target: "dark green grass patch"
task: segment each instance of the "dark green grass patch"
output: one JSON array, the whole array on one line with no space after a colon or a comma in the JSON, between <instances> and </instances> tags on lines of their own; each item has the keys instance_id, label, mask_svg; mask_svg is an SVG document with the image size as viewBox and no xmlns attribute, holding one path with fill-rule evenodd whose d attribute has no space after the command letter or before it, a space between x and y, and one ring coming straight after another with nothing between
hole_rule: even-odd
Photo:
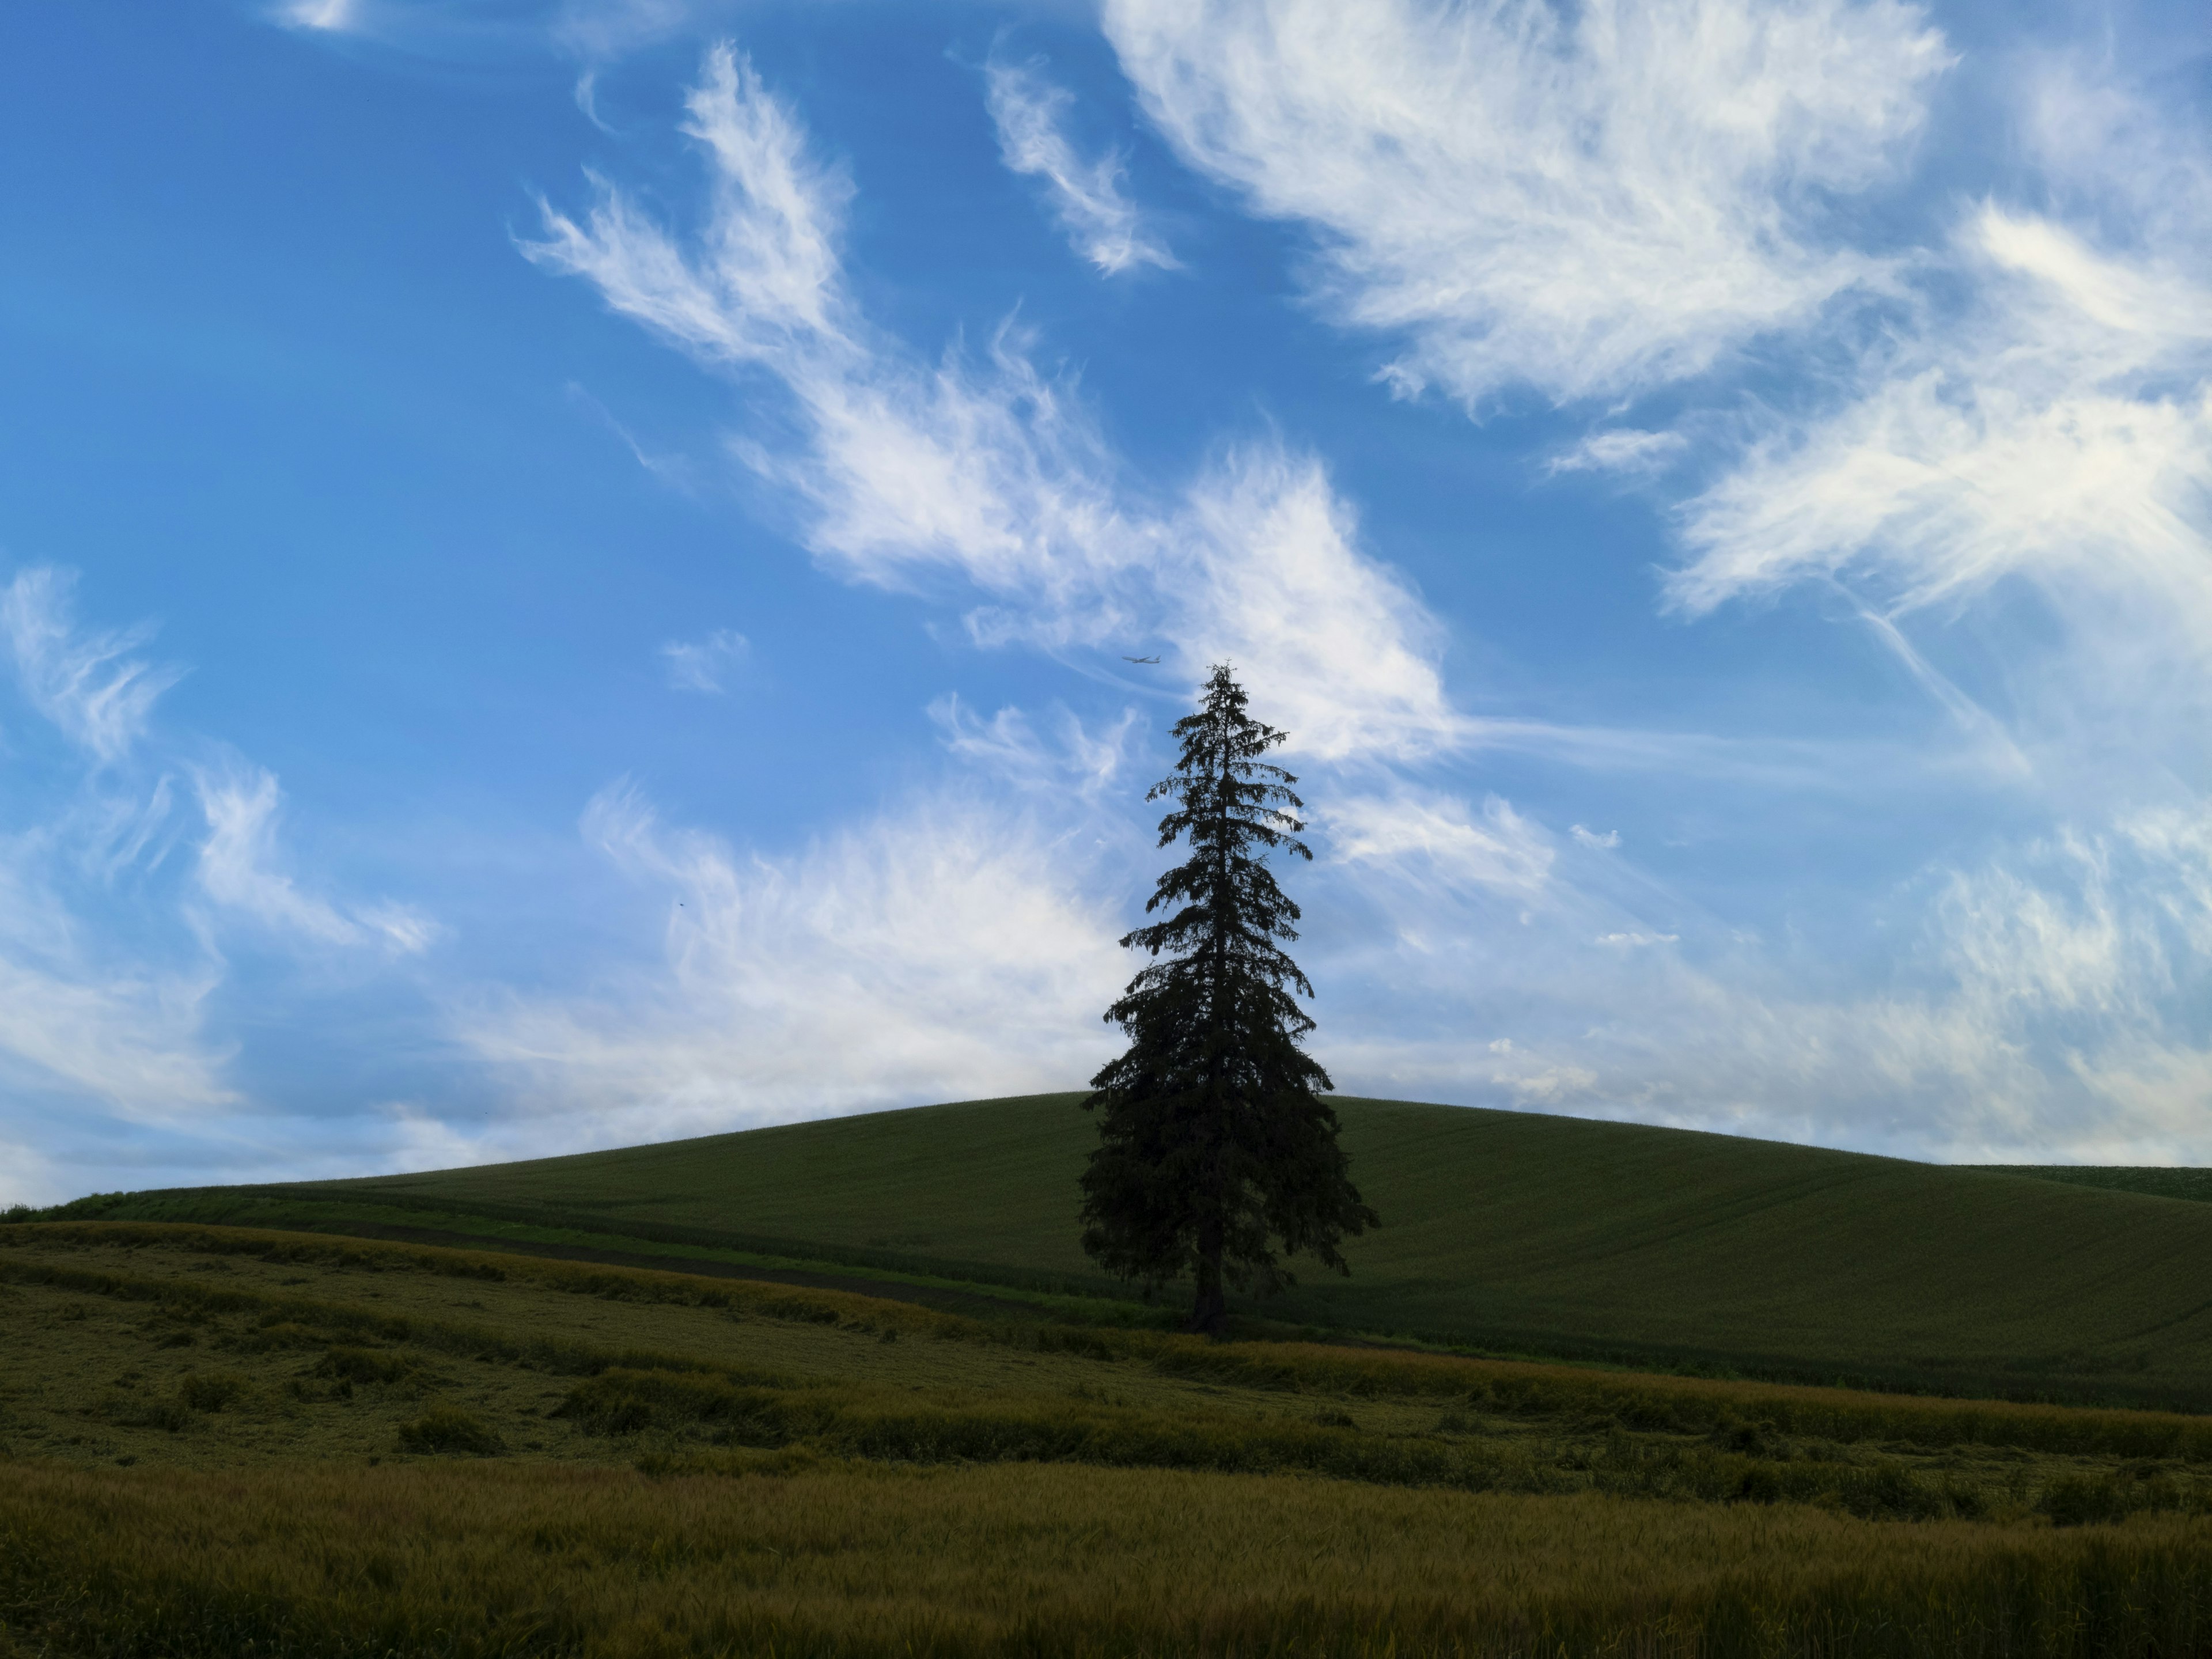
<instances>
[{"instance_id":1,"label":"dark green grass patch","mask_svg":"<svg viewBox=\"0 0 2212 1659\"><path fill-rule=\"evenodd\" d=\"M439 1404L402 1426L398 1436L402 1449L418 1453L478 1456L496 1456L506 1449L504 1440L475 1415L458 1407Z\"/></svg>"},{"instance_id":2,"label":"dark green grass patch","mask_svg":"<svg viewBox=\"0 0 2212 1659\"><path fill-rule=\"evenodd\" d=\"M1997 1173L2015 1175L2081 1186L2197 1202L2212 1202L2212 1169L2184 1167L2066 1165L2054 1166L2021 1165L2003 1166L1978 1166Z\"/></svg>"}]
</instances>

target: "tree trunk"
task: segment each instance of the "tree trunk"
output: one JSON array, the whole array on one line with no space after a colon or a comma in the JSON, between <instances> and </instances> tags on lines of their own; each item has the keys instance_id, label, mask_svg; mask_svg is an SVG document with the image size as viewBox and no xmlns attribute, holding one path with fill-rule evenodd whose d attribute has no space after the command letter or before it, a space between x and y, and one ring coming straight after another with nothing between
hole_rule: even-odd
<instances>
[{"instance_id":1,"label":"tree trunk","mask_svg":"<svg viewBox=\"0 0 2212 1659\"><path fill-rule=\"evenodd\" d=\"M1224 1240L1220 1228L1216 1226L1201 1228L1196 1272L1196 1288L1192 1311L1185 1328L1188 1333L1218 1336L1225 1322L1225 1301L1223 1286L1222 1263Z\"/></svg>"}]
</instances>

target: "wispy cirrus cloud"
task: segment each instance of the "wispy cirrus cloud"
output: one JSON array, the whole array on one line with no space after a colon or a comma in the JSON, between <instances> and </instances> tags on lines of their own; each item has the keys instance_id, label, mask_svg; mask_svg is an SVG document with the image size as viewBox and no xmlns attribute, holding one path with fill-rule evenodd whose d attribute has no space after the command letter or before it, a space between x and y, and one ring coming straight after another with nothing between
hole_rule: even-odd
<instances>
[{"instance_id":1,"label":"wispy cirrus cloud","mask_svg":"<svg viewBox=\"0 0 2212 1659\"><path fill-rule=\"evenodd\" d=\"M492 998L463 1016L459 1040L507 1075L529 1078L541 1136L554 1114L579 1114L576 1136L597 1141L702 1132L936 1098L1064 1088L1103 1061L1111 1047L1097 1018L1123 975L1115 915L1090 895L1080 853L1060 831L950 794L921 798L782 859L743 854L709 834L667 825L635 787L618 784L593 799L581 822L585 837L633 879L668 896L665 955L584 995Z\"/></svg>"},{"instance_id":2,"label":"wispy cirrus cloud","mask_svg":"<svg viewBox=\"0 0 2212 1659\"><path fill-rule=\"evenodd\" d=\"M1221 450L1178 490L1146 489L1103 440L1073 386L1039 373L1019 337L1002 335L981 363L927 361L865 317L843 276L840 244L849 181L813 160L795 116L728 50L710 54L687 124L713 163L704 220L679 237L605 183L580 220L550 208L533 258L592 282L610 305L707 365L769 378L790 395L798 441L747 439L750 462L804 503L806 544L835 570L888 586L957 576L986 599L968 618L975 636L1067 649L1100 641L1160 649L1184 678L1226 656L1323 776L1329 862L1318 875L1322 902L1368 911L1336 957L1369 998L1413 962L1425 977L1406 1005L1455 1028L1480 1004L1521 1021L1509 1057L1413 1040L1386 1061L1380 1019L1339 1021L1328 1042L1358 1079L1433 1091L1448 1053L1466 1083L1551 1109L1634 1109L1716 1126L1819 1135L1869 1109L1868 1077L1913 1079L1923 1098L1956 1100L1955 1079L2008 1087L2008 1027L1986 1010L1917 994L1808 1002L1728 927L1626 868L1616 832L1557 833L1506 800L1407 781L1400 769L1478 749L1522 748L1618 771L1642 767L1771 788L1863 789L1875 757L1784 742L1748 745L1464 717L1446 694L1441 628L1409 586L1364 549L1355 516L1318 462L1273 441ZM538 1079L569 1075L592 1097L658 1103L656 1122L705 1126L717 1110L796 1111L796 1074L737 1054L723 1032L759 1032L758 1054L781 1055L805 1024L763 981L753 951L817 957L827 984L848 946L790 934L814 902L769 903L769 893L908 891L872 875L875 830L840 841L841 855L754 863L609 806L591 821L599 842L657 880L693 869L702 897L683 900L669 958L610 997L516 999L471 1025L479 1053ZM1022 790L1027 779L1082 799L1115 758L1089 732L1049 742L1026 717L1005 710L986 721L949 700L934 711L950 751ZM824 1101L920 1097L926 1072L905 1066L903 985L933 972L930 949L842 907L831 907L876 956L876 988L841 993L856 1007L888 997L884 1047L856 1048L856 1083ZM1589 459L1624 465L1680 447L1668 434L1637 433ZM1035 1075L1066 1075L1079 1051L1037 1036ZM1795 1121L1754 1115L1785 1085L1804 1103ZM1061 898L1102 920L1111 906L1065 877ZM690 908L736 921L707 950ZM999 867L965 830L962 861Z\"/></svg>"},{"instance_id":3,"label":"wispy cirrus cloud","mask_svg":"<svg viewBox=\"0 0 2212 1659\"><path fill-rule=\"evenodd\" d=\"M1887 177L1923 123L1928 88L1948 62L1946 45L1919 8L1887 0L1673 0L1559 9L1532 0L1474 8L1401 0L1346 7L1324 0L1108 0L1103 25L1152 120L1192 167L1243 192L1259 213L1311 226L1321 241L1316 287L1334 316L1407 343L1385 372L1404 391L1431 384L1472 403L1520 385L1557 400L1620 397L1702 371L1758 334L1805 324L1841 293L1883 282L1885 269L1826 227L1824 203Z\"/></svg>"},{"instance_id":4,"label":"wispy cirrus cloud","mask_svg":"<svg viewBox=\"0 0 2212 1659\"><path fill-rule=\"evenodd\" d=\"M1486 798L1479 814L1462 799L1408 789L1394 796L1355 796L1326 803L1320 814L1335 857L1356 866L1389 866L1398 879L1412 886L1483 890L1524 899L1536 896L1547 886L1556 857L1550 836L1495 794Z\"/></svg>"},{"instance_id":5,"label":"wispy cirrus cloud","mask_svg":"<svg viewBox=\"0 0 2212 1659\"><path fill-rule=\"evenodd\" d=\"M1959 229L1956 266L1964 296L1869 356L1850 392L1802 424L1778 422L1683 511L1688 559L1668 577L1670 599L1689 615L1810 583L1839 588L1992 767L1994 775L2042 782L2060 795L2128 810L2187 793L2212 695L2212 294L2177 245L2100 243L2049 217L1984 204ZM1936 665L1938 647L1959 655L1958 619L2034 610L2046 620L2038 629L2005 629L2002 670L1980 669L1978 691Z\"/></svg>"},{"instance_id":6,"label":"wispy cirrus cloud","mask_svg":"<svg viewBox=\"0 0 2212 1659\"><path fill-rule=\"evenodd\" d=\"M377 44L419 58L467 62L550 54L582 64L588 88L592 70L708 25L714 17L735 10L739 0L503 0L489 6L464 0L269 0L261 14L276 26L301 33Z\"/></svg>"},{"instance_id":7,"label":"wispy cirrus cloud","mask_svg":"<svg viewBox=\"0 0 2212 1659\"><path fill-rule=\"evenodd\" d=\"M1508 1025L1510 1037L1443 1038L1408 1022L1395 1048L1363 1032L1331 1061L1341 1077L1476 1079L1531 1104L1958 1158L2201 1161L2212 1058L2202 732L2212 691L2212 292L2200 275L2212 233L2212 157L2197 117L2043 64L2020 89L2038 184L2033 209L1991 198L1961 214L1951 240L1919 256L1891 325L1826 358L1796 405L1759 406L1738 417L1753 436L1681 509L1686 557L1665 580L1668 605L1690 618L1799 589L1826 613L1863 625L1947 717L1980 811L2007 827L1858 902L1882 919L1881 950L1850 973L1700 910L1618 860L1619 874L1563 866L1508 959L1481 942L1496 911L1470 912L1456 948L1444 896L1419 909L1380 890L1427 954L1421 973ZM1720 429L1699 416L1674 433L1602 429L1565 453L1564 469L1630 468L1712 448ZM1572 847L1597 854L1610 838L1574 828ZM1873 784L1863 761L1840 764L1837 775Z\"/></svg>"},{"instance_id":8,"label":"wispy cirrus cloud","mask_svg":"<svg viewBox=\"0 0 2212 1659\"><path fill-rule=\"evenodd\" d=\"M1122 190L1122 159L1110 151L1086 161L1079 155L1065 129L1073 95L1045 78L1040 62L1016 65L995 60L985 67L988 101L1006 166L1017 174L1040 179L1047 185L1053 210L1077 252L1107 276L1119 275L1143 266L1173 270L1179 264Z\"/></svg>"},{"instance_id":9,"label":"wispy cirrus cloud","mask_svg":"<svg viewBox=\"0 0 2212 1659\"><path fill-rule=\"evenodd\" d=\"M587 279L611 307L708 365L763 371L789 392L806 439L796 451L753 442L742 452L757 471L787 487L811 509L806 541L817 554L860 580L908 587L934 570L955 571L989 592L1098 611L1111 574L1133 556L1132 533L1117 520L1103 447L1067 389L1036 369L1017 335L1003 331L979 364L956 356L930 365L868 324L846 287L838 247L850 182L812 157L794 114L763 87L749 61L725 45L708 52L684 125L710 160L708 211L688 246L604 180L582 221L545 205L545 239L523 247L541 265Z\"/></svg>"},{"instance_id":10,"label":"wispy cirrus cloud","mask_svg":"<svg viewBox=\"0 0 2212 1659\"><path fill-rule=\"evenodd\" d=\"M359 0L285 0L271 8L270 17L286 27L313 31L344 33L362 26L366 9Z\"/></svg>"},{"instance_id":11,"label":"wispy cirrus cloud","mask_svg":"<svg viewBox=\"0 0 2212 1659\"><path fill-rule=\"evenodd\" d=\"M2006 576L2022 575L2051 589L2132 591L2181 610L2197 639L2212 638L2212 561L2205 494L2212 476L2212 289L2186 269L2156 258L2114 258L2049 218L1982 206L1960 232L1960 261L1978 290L1966 318L1947 318L1867 365L1864 392L1803 432L1778 431L1692 506L1686 532L1696 556L1672 579L1674 600L1698 613L1734 597L1820 575L1861 574L1905 609L1924 609L1979 593Z\"/></svg>"},{"instance_id":12,"label":"wispy cirrus cloud","mask_svg":"<svg viewBox=\"0 0 2212 1659\"><path fill-rule=\"evenodd\" d=\"M1026 792L1059 792L1072 783L1079 797L1094 800L1105 787L1121 781L1135 733L1136 711L1127 710L1111 726L1096 732L1066 708L1055 709L1050 736L1039 732L1036 722L1020 708L1001 708L987 722L972 712L957 695L949 693L930 703L927 712L948 753Z\"/></svg>"},{"instance_id":13,"label":"wispy cirrus cloud","mask_svg":"<svg viewBox=\"0 0 2212 1659\"><path fill-rule=\"evenodd\" d=\"M0 917L0 1076L13 1079L9 1092L20 1103L53 1095L95 1105L131 1121L178 1122L238 1103L240 1097L224 1076L233 1046L206 1030L204 1003L221 975L206 963L152 961L73 938L65 949L40 949L34 935L59 921L81 935L77 919L11 914Z\"/></svg>"},{"instance_id":14,"label":"wispy cirrus cloud","mask_svg":"<svg viewBox=\"0 0 2212 1659\"><path fill-rule=\"evenodd\" d=\"M69 741L52 752L10 745L0 808L0 1139L27 1121L46 1125L50 1181L68 1166L81 1178L128 1161L149 1136L212 1147L240 1142L240 1117L256 1107L237 1073L242 1044L226 1023L223 1002L234 987L223 946L241 919L310 951L380 945L396 953L421 951L436 929L422 914L400 904L337 905L288 871L276 824L281 794L273 775L233 757L208 761L209 744L158 720L157 700L179 672L151 667L139 653L152 629L86 626L73 615L71 574L48 568L21 574L0 594L0 643L28 708ZM94 1152L56 1151L61 1123L78 1124Z\"/></svg>"},{"instance_id":15,"label":"wispy cirrus cloud","mask_svg":"<svg viewBox=\"0 0 2212 1659\"><path fill-rule=\"evenodd\" d=\"M1688 446L1688 439L1681 433L1615 427L1590 434L1554 457L1547 464L1546 471L1552 476L1577 472L1606 472L1630 475L1656 473L1679 459Z\"/></svg>"},{"instance_id":16,"label":"wispy cirrus cloud","mask_svg":"<svg viewBox=\"0 0 2212 1659\"><path fill-rule=\"evenodd\" d=\"M182 677L182 670L150 663L137 653L154 635L149 624L123 630L83 630L73 618L74 574L47 566L21 570L0 593L0 624L23 690L36 708L64 734L103 763L119 760L141 737L158 699Z\"/></svg>"},{"instance_id":17,"label":"wispy cirrus cloud","mask_svg":"<svg viewBox=\"0 0 2212 1659\"><path fill-rule=\"evenodd\" d=\"M1328 1063L1347 1085L1962 1156L2207 1157L2201 1107L2212 1084L2201 827L2207 541L2203 146L2140 98L2056 64L2028 63L2009 173L1940 246L1893 246L1933 198L1891 198L1950 62L1934 8L1883 0L1651 0L1651 3L1108 0L1105 27L1146 109L1178 155L1256 213L1310 233L1304 289L1325 317L1380 340L1389 382L1491 406L1521 392L1599 413L1583 436L1535 432L1558 500L1616 481L1689 491L1668 619L1708 630L1716 675L1790 592L1881 647L1846 672L1746 679L1741 739L1527 718L1462 714L1446 684L1447 629L1364 533L1336 472L1297 442L1261 437L1149 477L1107 435L1143 404L1106 412L1034 334L1007 326L948 351L894 334L863 300L903 271L848 271L850 180L739 53L708 53L684 122L704 162L696 210L611 179L545 219L528 252L744 392L752 409L734 446L826 569L962 606L971 641L1033 647L1102 673L1182 685L1224 656L1297 742L1323 858L1301 874ZM1115 964L1090 989L1028 983L1037 963L980 921L993 882L1091 953L1132 872L1056 861L1131 829L1111 808L1145 726L944 699L931 707L942 750L977 793L916 798L803 849L753 855L660 823L639 797L606 796L586 822L595 847L669 908L665 946L576 994L495 999L469 1027L479 1053L623 1136L1079 1076ZM987 84L1005 159L1059 214L1080 257L1126 274L1165 250L1114 167L1071 137L1083 108L1035 68L994 66ZM586 66L695 27L709 8L637 3L505 8ZM237 883L298 943L362 917L268 848ZM994 998L1021 998L1010 1058L923 1018L939 940L897 925L903 907L976 954L977 976L947 991L939 1024L997 1021ZM1818 685L1823 733L1913 695L1941 708L1933 730L1794 738L1790 691ZM150 799L113 818L87 870L178 833ZM1784 799L1809 798L1863 838L1846 859L1796 842ZM659 665L689 690L723 683L703 641L676 641ZM1563 759L1624 789L1603 795L1520 781ZM1725 833L1765 874L1744 879L1694 842ZM1101 333L1085 350L1173 350L1174 337ZM768 962L854 1021L795 1006ZM1739 359L1757 364L1761 398L1716 375ZM1614 574L1649 592L1650 547ZM823 1048L853 1055L807 1089ZM1507 610L1495 625L1581 626Z\"/></svg>"},{"instance_id":18,"label":"wispy cirrus cloud","mask_svg":"<svg viewBox=\"0 0 2212 1659\"><path fill-rule=\"evenodd\" d=\"M343 907L305 889L283 867L278 837L283 795L276 776L264 769L234 763L225 768L197 769L193 781L208 831L198 849L198 883L207 898L275 932L313 945L356 947L374 943L400 954L419 953L436 938L439 929L431 919L410 907L386 902Z\"/></svg>"},{"instance_id":19,"label":"wispy cirrus cloud","mask_svg":"<svg viewBox=\"0 0 2212 1659\"><path fill-rule=\"evenodd\" d=\"M750 655L750 644L744 635L731 629L718 628L697 641L665 642L659 648L672 689L718 696L725 692L727 676Z\"/></svg>"},{"instance_id":20,"label":"wispy cirrus cloud","mask_svg":"<svg viewBox=\"0 0 2212 1659\"><path fill-rule=\"evenodd\" d=\"M1163 583L1173 603L1162 623L1188 678L1195 682L1213 660L1232 660L1294 738L1297 752L1330 761L1399 762L1456 747L1470 729L1448 697L1440 665L1444 629L1402 579L1363 552L1353 509L1335 492L1321 463L1265 445L1231 453L1200 480L1164 533L1176 556Z\"/></svg>"},{"instance_id":21,"label":"wispy cirrus cloud","mask_svg":"<svg viewBox=\"0 0 2212 1659\"><path fill-rule=\"evenodd\" d=\"M147 776L133 763L148 742L155 703L178 672L153 667L136 654L152 630L86 629L73 616L73 574L46 567L19 573L0 594L0 637L27 704L70 742L63 758L34 781L27 756L6 756L12 774L0 822L0 1058L1 1099L34 1103L59 1097L140 1121L166 1121L226 1106L236 1098L224 1076L228 1046L205 1030L205 1000L222 978L219 966L182 927L152 944L118 936L95 920L118 884L137 884L160 866L179 831L167 774Z\"/></svg>"},{"instance_id":22,"label":"wispy cirrus cloud","mask_svg":"<svg viewBox=\"0 0 2212 1659\"><path fill-rule=\"evenodd\" d=\"M1890 1151L1936 1160L2202 1163L2208 1143L2203 1113L2212 1050L2202 1013L2212 988L2212 818L2201 805L2125 812L2097 831L2066 828L2001 844L1979 859L1931 868L1867 902L1900 946L1870 984L1826 963L1814 973L1648 878L1623 888L1559 848L1533 893L1509 878L1534 866L1504 864L1481 836L1466 843L1475 879L1444 880L1430 864L1455 837L1401 836L1346 870L1383 914L1401 949L1382 951L1342 939L1307 963L1325 994L1352 981L1370 1012L1326 1029L1321 1052L1340 1085Z\"/></svg>"},{"instance_id":23,"label":"wispy cirrus cloud","mask_svg":"<svg viewBox=\"0 0 2212 1659\"><path fill-rule=\"evenodd\" d=\"M1143 489L1103 440L1073 385L1039 371L1019 335L1002 330L979 363L954 355L931 364L865 318L844 281L839 247L850 181L812 158L798 118L732 47L709 51L684 125L712 163L706 215L695 236L680 240L605 180L581 220L545 204L545 236L523 251L545 268L587 279L611 307L708 366L767 374L789 392L805 440L795 447L748 438L740 449L757 472L783 483L807 507L806 544L835 569L878 585L912 588L931 576L957 575L985 598L968 619L975 638L1062 649L1164 639L1187 678L1227 654L1290 709L1301 744L1325 757L1403 757L1458 740L1437 662L1442 632L1405 584L1358 547L1352 514L1318 464L1268 441L1232 452L1203 471L1179 500Z\"/></svg>"}]
</instances>

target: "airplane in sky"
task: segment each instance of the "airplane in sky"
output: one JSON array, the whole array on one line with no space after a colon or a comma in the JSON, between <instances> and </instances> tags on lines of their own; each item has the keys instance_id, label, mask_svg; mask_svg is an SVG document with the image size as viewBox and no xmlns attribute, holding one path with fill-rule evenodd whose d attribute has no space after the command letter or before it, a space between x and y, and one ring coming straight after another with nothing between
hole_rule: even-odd
<instances>
[{"instance_id":1,"label":"airplane in sky","mask_svg":"<svg viewBox=\"0 0 2212 1659\"><path fill-rule=\"evenodd\" d=\"M1123 655L1122 660L1134 664L1141 664L1158 665L1161 659L1158 655L1147 656L1130 656Z\"/></svg>"}]
</instances>

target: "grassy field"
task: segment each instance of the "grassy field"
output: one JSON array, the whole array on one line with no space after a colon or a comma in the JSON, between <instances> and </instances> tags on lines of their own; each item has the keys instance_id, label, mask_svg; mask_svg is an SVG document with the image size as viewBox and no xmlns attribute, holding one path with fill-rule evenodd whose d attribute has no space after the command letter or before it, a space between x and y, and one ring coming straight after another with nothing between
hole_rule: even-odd
<instances>
[{"instance_id":1,"label":"grassy field","mask_svg":"<svg viewBox=\"0 0 2212 1659\"><path fill-rule=\"evenodd\" d=\"M2021 1165L2014 1166L1980 1166L1996 1171L2109 1190L2128 1192L2202 1202L2212 1202L2212 1169L2182 1167L2070 1165Z\"/></svg>"},{"instance_id":2,"label":"grassy field","mask_svg":"<svg viewBox=\"0 0 2212 1659\"><path fill-rule=\"evenodd\" d=\"M1349 1099L1338 1103L1356 1176L1386 1225L1348 1246L1349 1280L1317 1273L1267 1310L1283 1321L1485 1348L1997 1395L2212 1407L2212 1206L1997 1170L1950 1168L1667 1129L1474 1109ZM804 1263L949 1287L975 1281L1034 1297L1071 1290L1110 1296L1075 1246L1075 1179L1094 1130L1071 1096L1045 1096L894 1112L578 1157L301 1188L144 1195L80 1206L83 1212L302 1223L395 1223L784 1266Z\"/></svg>"},{"instance_id":3,"label":"grassy field","mask_svg":"<svg viewBox=\"0 0 2212 1659\"><path fill-rule=\"evenodd\" d=\"M2182 1655L2212 1647L2212 1418L1910 1396L1296 1343L1216 1342L1033 1317L981 1319L831 1291L258 1231L134 1223L0 1225L0 1655L1264 1654Z\"/></svg>"}]
</instances>

